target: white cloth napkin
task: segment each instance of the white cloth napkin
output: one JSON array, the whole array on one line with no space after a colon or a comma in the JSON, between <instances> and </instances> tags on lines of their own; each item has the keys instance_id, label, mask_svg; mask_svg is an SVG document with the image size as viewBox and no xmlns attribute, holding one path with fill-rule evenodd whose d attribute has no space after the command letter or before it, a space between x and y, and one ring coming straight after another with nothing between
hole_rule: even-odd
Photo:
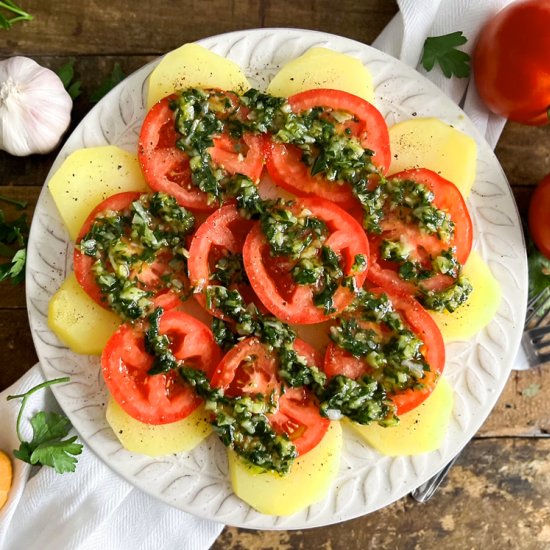
<instances>
[{"instance_id":1,"label":"white cloth napkin","mask_svg":"<svg viewBox=\"0 0 550 550\"><path fill-rule=\"evenodd\" d=\"M505 119L489 112L481 102L474 85L470 85L470 78L446 78L436 65L430 72L425 71L420 63L424 42L427 37L438 36L460 31L468 38L468 42L460 48L471 55L481 26L488 19L514 0L397 0L400 10L377 38L372 45L413 67L436 84L458 104L462 106L464 110L494 149L505 123Z\"/></svg>"},{"instance_id":2,"label":"white cloth napkin","mask_svg":"<svg viewBox=\"0 0 550 550\"><path fill-rule=\"evenodd\" d=\"M95 550L99 549L134 550L201 550L209 548L223 529L222 524L200 519L164 504L135 488L113 472L85 446L79 458L75 473L58 474L50 467L36 468L14 458L14 480L8 502L0 512L0 550ZM15 384L0 394L0 449L10 452L20 445L15 432L16 419L20 404L19 400L6 401L7 395L23 393L44 380L40 367L36 365ZM32 394L25 412L27 419L39 410L60 411L49 388ZM31 440L32 430L25 421L24 438Z\"/></svg>"},{"instance_id":3,"label":"white cloth napkin","mask_svg":"<svg viewBox=\"0 0 550 550\"><path fill-rule=\"evenodd\" d=\"M485 107L478 94L472 78L447 78L436 65L429 73L422 66L420 62L426 37L446 35L453 32L462 31L469 41L460 49L472 55L479 31L483 23L515 0L397 0L400 10L381 33L372 45L410 65L433 82L445 93L460 105L490 145L495 147L504 127L506 119L492 113ZM525 353L520 347L513 369L522 370L530 368Z\"/></svg>"}]
</instances>

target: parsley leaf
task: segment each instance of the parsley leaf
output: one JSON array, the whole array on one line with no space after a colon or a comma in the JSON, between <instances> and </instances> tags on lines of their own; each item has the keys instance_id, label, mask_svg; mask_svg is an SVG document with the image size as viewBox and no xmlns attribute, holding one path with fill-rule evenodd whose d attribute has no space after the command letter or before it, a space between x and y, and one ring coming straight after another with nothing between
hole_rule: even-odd
<instances>
[{"instance_id":1,"label":"parsley leaf","mask_svg":"<svg viewBox=\"0 0 550 550\"><path fill-rule=\"evenodd\" d=\"M52 467L59 473L74 472L78 461L76 456L82 453L82 445L74 442L78 439L76 435L66 440L52 441L39 445L33 452L30 460L31 464L40 464Z\"/></svg>"},{"instance_id":2,"label":"parsley leaf","mask_svg":"<svg viewBox=\"0 0 550 550\"><path fill-rule=\"evenodd\" d=\"M104 80L96 91L91 95L90 100L92 103L96 103L108 93L112 89L126 77L126 76L118 62L115 64L111 75Z\"/></svg>"},{"instance_id":3,"label":"parsley leaf","mask_svg":"<svg viewBox=\"0 0 550 550\"><path fill-rule=\"evenodd\" d=\"M41 389L60 383L68 382L68 376L44 382L32 388L23 394L7 396L7 400L22 398L21 407L18 414L16 428L18 438L21 443L19 449L14 450L14 457L31 464L39 464L52 467L59 473L74 472L77 464L76 456L82 453L82 445L76 442L77 436L64 439L68 434L72 426L68 418L57 413L40 411L33 415L30 421L33 432L33 436L30 442L22 440L20 425L24 408L30 395Z\"/></svg>"},{"instance_id":4,"label":"parsley leaf","mask_svg":"<svg viewBox=\"0 0 550 550\"><path fill-rule=\"evenodd\" d=\"M74 81L74 68L75 58L70 58L68 62L64 65L58 69L57 74L61 80L65 88L73 100L77 98L81 93L81 81Z\"/></svg>"},{"instance_id":5,"label":"parsley leaf","mask_svg":"<svg viewBox=\"0 0 550 550\"><path fill-rule=\"evenodd\" d=\"M26 12L18 6L11 0L0 1L0 9L10 12L10 15L15 13L15 17L9 17L0 12L0 28L8 30L10 29L12 25L20 21L29 21L33 19L33 16Z\"/></svg>"},{"instance_id":6,"label":"parsley leaf","mask_svg":"<svg viewBox=\"0 0 550 550\"><path fill-rule=\"evenodd\" d=\"M10 260L0 264L0 282L9 278L14 285L23 282L24 278L24 271L26 260L26 243L29 230L26 215L23 214L13 221L7 221L4 212L0 208L0 257L7 258ZM0 200L6 202L16 205L19 208L23 208L27 205L27 201L19 201L8 197L0 196Z\"/></svg>"},{"instance_id":7,"label":"parsley leaf","mask_svg":"<svg viewBox=\"0 0 550 550\"><path fill-rule=\"evenodd\" d=\"M0 281L11 279L13 284L18 284L24 281L26 258L26 249L22 248L15 253L9 262L0 264Z\"/></svg>"},{"instance_id":8,"label":"parsley leaf","mask_svg":"<svg viewBox=\"0 0 550 550\"><path fill-rule=\"evenodd\" d=\"M431 71L436 63L438 63L444 75L449 78L454 75L459 78L469 77L470 73L470 55L456 48L466 43L468 39L463 34L461 30L450 34L434 37L429 37L425 40L423 53L421 62L425 70Z\"/></svg>"}]
</instances>

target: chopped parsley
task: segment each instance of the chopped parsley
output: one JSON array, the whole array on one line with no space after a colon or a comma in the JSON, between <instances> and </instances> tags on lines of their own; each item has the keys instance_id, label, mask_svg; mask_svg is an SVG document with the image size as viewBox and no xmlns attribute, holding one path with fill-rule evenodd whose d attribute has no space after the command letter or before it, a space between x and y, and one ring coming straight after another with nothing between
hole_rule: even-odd
<instances>
[{"instance_id":1,"label":"chopped parsley","mask_svg":"<svg viewBox=\"0 0 550 550\"><path fill-rule=\"evenodd\" d=\"M183 299L188 298L189 292L186 270L188 253L185 247L185 239L194 226L194 218L192 214L178 205L173 197L163 193L145 194L121 211L105 211L98 215L87 234L83 237L78 246L82 253L93 258L92 271L107 305L125 319L133 320L142 318L150 312L155 290L170 289ZM167 257L162 273L156 275L157 281L145 284L140 279L160 256Z\"/></svg>"},{"instance_id":2,"label":"chopped parsley","mask_svg":"<svg viewBox=\"0 0 550 550\"><path fill-rule=\"evenodd\" d=\"M237 254L227 253L218 260L210 276L210 280L217 284L228 288L230 285L249 282L244 268L242 254Z\"/></svg>"},{"instance_id":3,"label":"chopped parsley","mask_svg":"<svg viewBox=\"0 0 550 550\"><path fill-rule=\"evenodd\" d=\"M206 409L213 413L212 425L222 442L228 447L234 450L246 460L258 467L286 474L297 455L295 446L291 443L286 435L280 435L275 432L266 415L276 410L276 397L273 393L267 400L263 395L230 397L218 388L212 388L204 372L189 365L175 357L170 349L171 341L168 335L159 333L159 321L163 312L162 308L158 308L148 317L149 325L144 334L145 351L153 357L153 367L148 371L148 375L156 375L176 369L184 381L194 388L198 395L205 400Z\"/></svg>"},{"instance_id":4,"label":"chopped parsley","mask_svg":"<svg viewBox=\"0 0 550 550\"><path fill-rule=\"evenodd\" d=\"M359 290L353 304L337 319L337 323L330 330L330 337L338 347L364 362L369 373L356 380L349 380L342 376L335 377L330 380L326 390L329 397L324 400L322 406L325 411L335 410L361 424L376 421L384 425L396 423L395 408L387 396L410 389L419 389L423 387L425 372L430 370L421 351L423 343L415 334L406 327L387 296L383 294L377 296L365 290Z\"/></svg>"}]
</instances>

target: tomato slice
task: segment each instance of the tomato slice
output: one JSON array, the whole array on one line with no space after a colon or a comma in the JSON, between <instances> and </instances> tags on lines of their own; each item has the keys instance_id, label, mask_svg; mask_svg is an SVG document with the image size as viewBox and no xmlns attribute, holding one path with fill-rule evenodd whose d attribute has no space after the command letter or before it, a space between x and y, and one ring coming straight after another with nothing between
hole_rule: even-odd
<instances>
[{"instance_id":1,"label":"tomato slice","mask_svg":"<svg viewBox=\"0 0 550 550\"><path fill-rule=\"evenodd\" d=\"M391 162L388 130L384 118L375 107L363 99L343 91L326 89L303 91L287 99L294 113L301 113L316 107L322 107L330 111L344 111L354 116L352 121L346 125L348 130L359 139L363 147L374 151L373 162L385 175ZM266 165L269 174L276 184L300 197L320 197L331 201L346 209L357 207L358 203L349 185L343 182L332 182L319 174L312 176L309 167L301 161L302 153L298 147L272 141L266 145Z\"/></svg>"},{"instance_id":2,"label":"tomato slice","mask_svg":"<svg viewBox=\"0 0 550 550\"><path fill-rule=\"evenodd\" d=\"M272 257L270 247L261 229L261 225L256 223L246 238L243 250L244 265L251 285L265 307L278 318L288 323L307 324L322 322L342 311L353 300L353 293L347 288L340 285L333 296L334 312L328 315L324 313L323 308L314 304L314 288L310 285L297 285L290 274L294 264L285 257ZM331 248L339 257L344 276L351 276L353 264L357 255L363 255L368 264L369 248L367 237L358 222L349 214L329 201L321 199L301 199L294 204L298 211L305 208L326 224L330 234L324 245ZM357 285L361 287L366 277L366 270L353 276Z\"/></svg>"},{"instance_id":3,"label":"tomato slice","mask_svg":"<svg viewBox=\"0 0 550 550\"><path fill-rule=\"evenodd\" d=\"M153 364L153 357L144 350L144 326L123 324L108 341L101 358L103 376L110 393L118 404L132 417L142 422L150 424L166 424L185 418L202 403L193 391L175 371L150 376L148 372ZM209 328L195 318L180 311L173 310L164 313L160 318L159 333L170 337L172 354L178 359L184 361L186 365L203 370L209 377L220 360L221 353Z\"/></svg>"},{"instance_id":4,"label":"tomato slice","mask_svg":"<svg viewBox=\"0 0 550 550\"><path fill-rule=\"evenodd\" d=\"M449 214L455 225L453 239L448 243L443 242L437 235L423 233L418 226L404 223L395 212L387 210L381 223L382 231L380 235L368 233L371 255L371 260L367 278L374 284L393 291L414 296L419 294L419 289L416 284L402 279L398 274L399 264L380 259L380 246L383 240L399 241L405 239L409 247L413 249L412 256L428 267L430 266L430 257L436 257L449 248L454 247L457 260L460 264L464 264L468 258L472 247L473 226L466 204L457 186L430 170L422 168L406 170L392 176L391 179L410 180L423 184L435 194L434 205ZM437 275L421 283L428 290L440 291L453 283L453 278L442 275Z\"/></svg>"},{"instance_id":5,"label":"tomato slice","mask_svg":"<svg viewBox=\"0 0 550 550\"><path fill-rule=\"evenodd\" d=\"M166 310L181 304L181 297L187 294L189 287L189 282L187 274L181 271L175 272L170 265L173 256L171 252L165 249L160 249L153 262L141 264L140 269L130 275L139 281L139 286L144 290L152 292L155 305ZM104 308L109 309L106 298L96 281L93 269L94 258L83 253L76 247L74 251L73 262L75 275L81 287L93 300ZM89 231L96 219L106 212L121 212L129 208L133 202L146 193L132 192L125 192L110 196L94 208L84 223L77 238L77 245ZM181 285L181 292L176 292L168 288L165 281L166 277L178 280Z\"/></svg>"},{"instance_id":6,"label":"tomato slice","mask_svg":"<svg viewBox=\"0 0 550 550\"><path fill-rule=\"evenodd\" d=\"M195 288L195 299L214 316L223 319L223 314L216 308L207 308L206 299L204 291L209 284L222 284L213 279L216 265L221 259L229 259L240 260L242 271L234 276L228 288L237 289L247 304L255 303L258 307L261 303L246 278L246 274L242 265L242 251L245 240L254 222L241 217L235 205L226 205L209 216L196 232L190 244L188 266L191 285Z\"/></svg>"},{"instance_id":7,"label":"tomato slice","mask_svg":"<svg viewBox=\"0 0 550 550\"><path fill-rule=\"evenodd\" d=\"M264 395L267 400L273 392L278 403L276 411L268 415L273 429L279 434L286 433L294 444L299 455L303 455L319 443L328 429L330 421L321 416L313 394L304 387L294 388L286 387L281 393L281 382L277 373L279 362L276 353L256 338L252 337L242 341L229 351L216 368L211 380L211 386L224 389L225 395L232 397ZM321 365L322 359L317 351L304 341L296 340L293 346L297 353L307 358L309 365Z\"/></svg>"},{"instance_id":8,"label":"tomato slice","mask_svg":"<svg viewBox=\"0 0 550 550\"><path fill-rule=\"evenodd\" d=\"M443 371L445 363L445 348L441 332L432 318L422 306L413 298L390 292L386 289L375 288L370 291L377 295L386 294L401 317L404 323L424 344L421 352L430 368L424 375L422 381L423 387L418 389L409 389L389 395L397 407L397 415L403 414L413 409L419 405L430 395ZM329 378L340 374L355 379L367 374L373 374L373 369L362 359L356 357L331 342L326 349L324 369ZM391 336L392 330L384 324L379 326L370 321L368 328L387 338Z\"/></svg>"},{"instance_id":9,"label":"tomato slice","mask_svg":"<svg viewBox=\"0 0 550 550\"><path fill-rule=\"evenodd\" d=\"M174 112L170 107L170 102L177 97L173 95L165 98L155 105L146 116L140 134L138 146L138 158L146 180L152 189L168 193L175 197L179 204L191 209L201 211L213 211L218 205L209 203L207 194L196 187L192 182L188 155L175 145L182 136L176 129ZM263 167L263 136L248 134L239 139L233 138L225 133L213 137L214 145L208 149L214 165L221 167L229 174L242 174L248 176L255 182L259 180ZM234 94L231 94L232 101L236 101Z\"/></svg>"}]
</instances>

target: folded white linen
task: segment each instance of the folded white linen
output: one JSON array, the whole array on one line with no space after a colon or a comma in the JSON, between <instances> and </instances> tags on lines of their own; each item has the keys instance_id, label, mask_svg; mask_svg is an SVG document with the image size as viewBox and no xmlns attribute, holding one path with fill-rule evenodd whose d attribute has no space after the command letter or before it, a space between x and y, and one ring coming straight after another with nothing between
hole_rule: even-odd
<instances>
[{"instance_id":1,"label":"folded white linen","mask_svg":"<svg viewBox=\"0 0 550 550\"><path fill-rule=\"evenodd\" d=\"M495 147L505 123L505 119L489 112L480 100L474 85L469 85L472 80L467 78L446 78L437 66L429 72L424 69L420 63L424 42L427 37L446 35L453 32L462 31L469 41L460 49L472 55L478 33L483 23L514 0L397 0L400 10L373 43L373 46L397 58L416 69L432 81L465 110L467 114L491 146Z\"/></svg>"},{"instance_id":2,"label":"folded white linen","mask_svg":"<svg viewBox=\"0 0 550 550\"><path fill-rule=\"evenodd\" d=\"M74 473L57 474L53 468L47 467L38 468L14 459L14 480L7 505L0 511L0 550L73 550L122 549L143 550L180 549L199 550L209 548L223 529L222 524L198 518L169 506L138 490L114 473L85 445ZM44 381L40 366L36 365L17 382L0 394L0 448L8 452L20 446L15 431L16 419L20 404L19 400L6 401L7 395L19 394ZM44 389L30 396L25 415L27 418L39 410L60 411L50 389ZM32 430L26 421L23 431L25 439L32 439Z\"/></svg>"}]
</instances>

